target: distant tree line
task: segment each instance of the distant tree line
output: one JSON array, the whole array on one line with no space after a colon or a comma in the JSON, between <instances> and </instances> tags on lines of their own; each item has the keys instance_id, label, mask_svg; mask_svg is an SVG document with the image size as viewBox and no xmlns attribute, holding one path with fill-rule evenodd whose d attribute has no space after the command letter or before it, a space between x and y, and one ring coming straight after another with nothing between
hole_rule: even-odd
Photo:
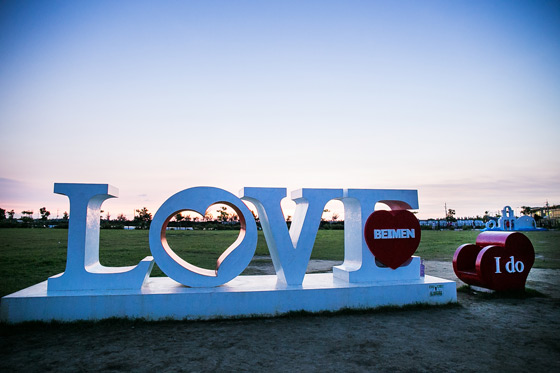
<instances>
[{"instance_id":1,"label":"distant tree line","mask_svg":"<svg viewBox=\"0 0 560 373\"><path fill-rule=\"evenodd\" d=\"M15 218L15 211L13 210L7 211L0 207L0 227L21 227L25 228L32 227L47 227L54 220L49 220L49 217L51 214L44 206L39 209L40 218L37 219L33 218L34 211L28 210L21 211L21 217L18 219ZM66 213L66 221L68 220L68 216Z\"/></svg>"},{"instance_id":2,"label":"distant tree line","mask_svg":"<svg viewBox=\"0 0 560 373\"><path fill-rule=\"evenodd\" d=\"M203 216L198 215L192 216L187 213L179 212L172 217L168 224L168 229L187 230L229 230L240 229L240 220L238 215L224 207L215 210L216 217L209 211ZM30 210L20 211L21 218L15 218L15 214L14 210L8 211L4 209L0 208L0 228L56 228L67 229L69 222L69 216L68 212L64 212L62 218L51 218L51 213L44 206L39 209L40 218L33 218L34 211ZM112 219L110 213L106 213L103 218L104 210L101 211L100 225L101 229L149 229L153 217L151 212L145 207L140 209L136 209L134 218L130 220L123 214L119 214L116 218ZM344 222L338 220L338 215L333 213L333 220L329 221L322 219L320 225L320 229L344 229ZM259 229L261 228L260 221L256 214L252 211L254 218ZM291 216L287 216L287 227L291 226Z\"/></svg>"}]
</instances>

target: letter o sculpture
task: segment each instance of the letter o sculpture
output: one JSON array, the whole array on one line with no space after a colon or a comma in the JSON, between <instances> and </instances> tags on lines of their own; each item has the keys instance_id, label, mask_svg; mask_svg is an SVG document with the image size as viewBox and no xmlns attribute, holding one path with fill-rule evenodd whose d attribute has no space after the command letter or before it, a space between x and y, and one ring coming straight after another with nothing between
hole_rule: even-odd
<instances>
[{"instance_id":1,"label":"letter o sculpture","mask_svg":"<svg viewBox=\"0 0 560 373\"><path fill-rule=\"evenodd\" d=\"M252 214L245 204L236 196L222 189L210 187L196 187L181 191L170 197L157 211L152 221L149 233L149 239L150 249L157 264L164 273L177 282L190 287L210 287L222 285L237 277L249 264L255 253L257 241L257 227ZM169 222L179 211L190 210L203 215L209 206L215 204L224 204L232 208L239 216L241 227L237 240L219 256L215 270L204 269L191 264L179 257L170 247L166 238L166 229Z\"/></svg>"}]
</instances>

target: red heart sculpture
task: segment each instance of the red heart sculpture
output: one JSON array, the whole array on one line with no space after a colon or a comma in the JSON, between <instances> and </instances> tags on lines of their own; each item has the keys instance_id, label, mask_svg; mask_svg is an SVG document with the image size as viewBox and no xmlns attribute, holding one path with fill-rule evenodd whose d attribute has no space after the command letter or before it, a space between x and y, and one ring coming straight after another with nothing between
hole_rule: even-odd
<instances>
[{"instance_id":1,"label":"red heart sculpture","mask_svg":"<svg viewBox=\"0 0 560 373\"><path fill-rule=\"evenodd\" d=\"M476 270L486 287L496 290L501 290L524 289L527 277L534 263L535 257L533 246L528 238L524 235L520 233L502 232L488 232L478 236L476 242L477 246L484 247L477 256L476 265Z\"/></svg>"},{"instance_id":2,"label":"red heart sculpture","mask_svg":"<svg viewBox=\"0 0 560 373\"><path fill-rule=\"evenodd\" d=\"M397 210L393 211L379 210L372 213L367 220L364 229L364 237L369 249L378 261L392 269L396 269L406 262L414 253L419 245L421 234L420 226L416 217L410 212L406 210Z\"/></svg>"},{"instance_id":3,"label":"red heart sculpture","mask_svg":"<svg viewBox=\"0 0 560 373\"><path fill-rule=\"evenodd\" d=\"M477 237L476 245L469 244L460 246L455 253L453 260L453 267L458 278L468 284L500 291L504 290L523 289L529 272L533 265L535 256L533 247L529 239L523 234L516 232L484 232Z\"/></svg>"}]
</instances>

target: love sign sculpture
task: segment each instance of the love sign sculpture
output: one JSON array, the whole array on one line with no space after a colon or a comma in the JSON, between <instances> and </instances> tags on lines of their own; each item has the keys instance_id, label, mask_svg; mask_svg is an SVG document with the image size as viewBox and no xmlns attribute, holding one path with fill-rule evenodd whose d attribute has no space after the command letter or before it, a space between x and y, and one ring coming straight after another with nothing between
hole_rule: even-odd
<instances>
[{"instance_id":1,"label":"love sign sculpture","mask_svg":"<svg viewBox=\"0 0 560 373\"><path fill-rule=\"evenodd\" d=\"M533 246L526 236L518 232L483 232L476 238L476 244L463 244L456 250L453 260L453 268L458 278L468 284L499 291L509 290L524 289L528 274L534 263L535 255Z\"/></svg>"},{"instance_id":2,"label":"love sign sculpture","mask_svg":"<svg viewBox=\"0 0 560 373\"><path fill-rule=\"evenodd\" d=\"M0 305L0 321L15 322L38 320L95 320L112 317L123 317L155 319L190 319L263 315L276 315L292 311L334 311L346 308L362 308L420 303L443 304L457 301L455 282L427 275L421 275L421 259L413 255L420 239L419 223L409 209L418 209L418 194L416 190L303 188L291 192L291 198L296 204L291 226L286 224L281 205L282 200L288 196L286 188L245 187L236 195L216 187L193 187L178 192L167 199L156 212L150 226L148 241L152 256L148 256L134 266L124 267L106 267L99 262L100 208L106 199L118 197L118 189L107 184L83 184L55 183L54 192L68 197L70 205L66 270L42 282L2 298ZM239 215L240 227L236 241L224 250L213 268L202 268L186 261L174 252L166 237L168 223L180 211L191 211L203 214L214 204L226 204ZM331 200L341 201L344 206L344 262L332 268L332 273L306 273L325 206ZM257 225L248 204L256 207L276 275L241 275L254 256L258 237ZM150 277L155 263L168 277ZM378 203L389 207L390 211L375 210ZM523 270L522 265L513 263L515 270ZM510 268L504 263L504 270Z\"/></svg>"},{"instance_id":3,"label":"love sign sculpture","mask_svg":"<svg viewBox=\"0 0 560 373\"><path fill-rule=\"evenodd\" d=\"M152 257L147 257L135 267L104 267L99 262L99 218L101 205L106 199L118 197L118 189L106 184L76 184L56 183L53 192L67 196L70 200L70 216L66 272L48 278L48 290L53 291L95 289L115 290L140 288L148 278L155 261L163 272L177 282L190 287L213 287L222 285L237 277L249 264L255 252L257 240L257 227L252 214L243 200L250 202L256 206L270 253L279 282L288 285L302 285L325 204L334 199L341 200L345 207L345 262L333 270L334 275L349 282L370 282L379 278L380 270L371 254L380 256L381 262L395 270L405 263L414 252L420 239L418 221L407 209L417 208L417 192L408 190L342 189L298 189L291 194L296 207L292 225L288 230L280 203L287 195L286 188L243 188L238 197L222 189L211 187L194 187L178 192L165 201L156 213L150 227L149 242ZM188 210L203 214L212 204L225 204L234 209L240 219L241 227L238 238L219 258L214 269L201 268L188 263L176 254L167 243L166 230L169 221L180 211ZM396 231L409 236L404 239L384 240L384 244L374 245L370 252L364 240L363 229L367 220L378 201L397 211L389 212L380 211L369 224L373 230Z\"/></svg>"}]
</instances>

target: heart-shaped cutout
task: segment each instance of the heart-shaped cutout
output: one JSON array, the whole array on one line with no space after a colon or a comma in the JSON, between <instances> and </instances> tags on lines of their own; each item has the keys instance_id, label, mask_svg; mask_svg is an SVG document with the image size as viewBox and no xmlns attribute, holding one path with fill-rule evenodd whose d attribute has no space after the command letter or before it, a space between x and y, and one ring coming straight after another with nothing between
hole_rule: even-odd
<instances>
[{"instance_id":1,"label":"heart-shaped cutout","mask_svg":"<svg viewBox=\"0 0 560 373\"><path fill-rule=\"evenodd\" d=\"M392 269L396 269L406 262L414 253L418 247L420 241L421 233L420 226L417 218L410 212L406 210L396 210L392 211L380 210L372 213L367 220L364 229L364 237L369 249L378 261Z\"/></svg>"},{"instance_id":2,"label":"heart-shaped cutout","mask_svg":"<svg viewBox=\"0 0 560 373\"><path fill-rule=\"evenodd\" d=\"M533 246L529 239L524 235L517 232L513 233L509 232L485 232L477 237L477 246L483 247L476 259L476 270L478 275L487 288L495 290L503 290L524 289L527 277L534 263L535 255Z\"/></svg>"}]
</instances>

